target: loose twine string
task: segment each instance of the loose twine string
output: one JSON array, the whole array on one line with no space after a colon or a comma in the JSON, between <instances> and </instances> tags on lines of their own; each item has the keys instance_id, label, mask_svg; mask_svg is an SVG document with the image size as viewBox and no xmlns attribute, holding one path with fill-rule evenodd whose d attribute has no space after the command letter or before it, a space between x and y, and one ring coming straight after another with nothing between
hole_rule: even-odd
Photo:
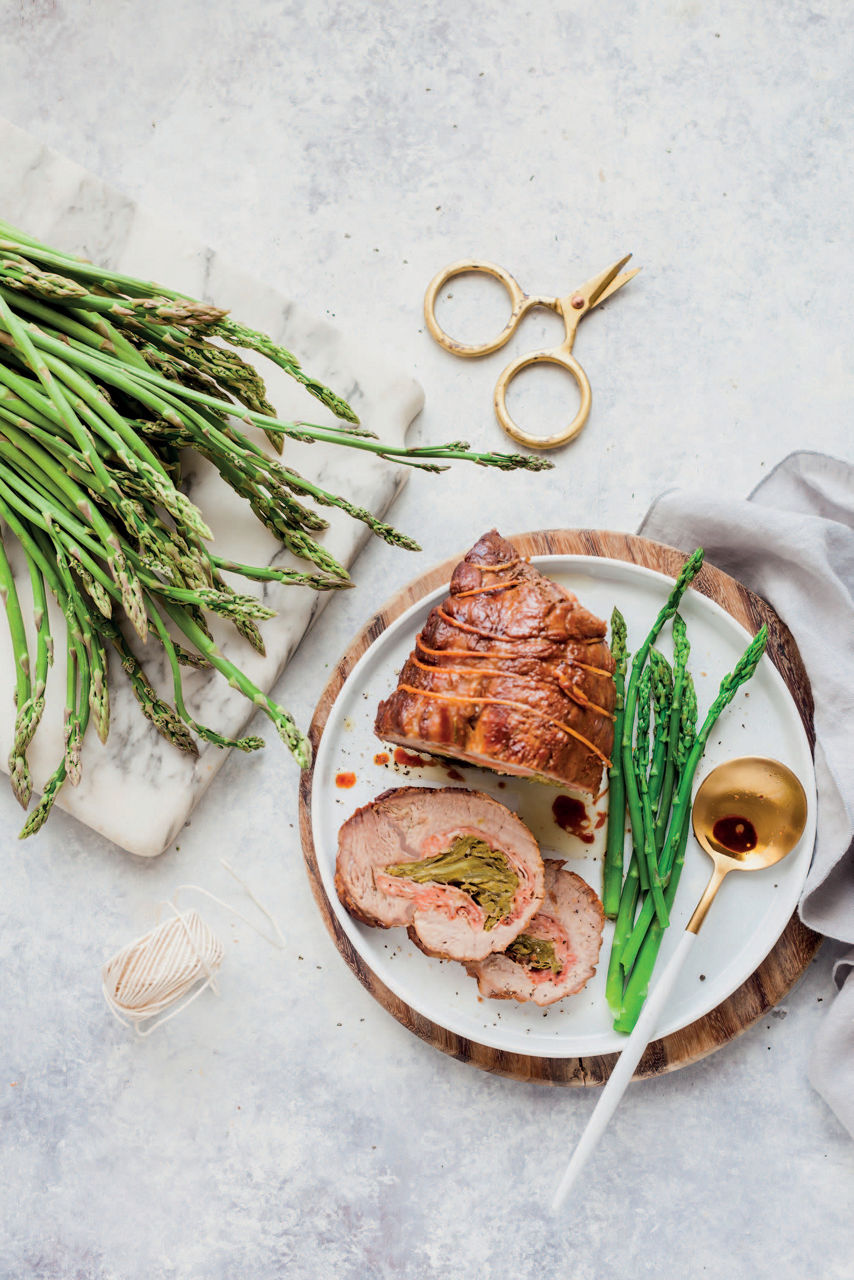
<instances>
[{"instance_id":1,"label":"loose twine string","mask_svg":"<svg viewBox=\"0 0 854 1280\"><path fill-rule=\"evenodd\" d=\"M133 1026L139 1036L146 1036L185 1009L208 987L219 995L215 979L224 957L223 945L194 909L179 910L175 900L179 893L189 891L204 895L242 920L272 946L283 950L285 941L277 922L225 860L220 861L272 925L276 936L265 933L231 905L198 885L180 885L166 904L175 915L117 952L102 968L102 989L108 1007L122 1026ZM153 1018L157 1020L144 1029L140 1024Z\"/></svg>"}]
</instances>

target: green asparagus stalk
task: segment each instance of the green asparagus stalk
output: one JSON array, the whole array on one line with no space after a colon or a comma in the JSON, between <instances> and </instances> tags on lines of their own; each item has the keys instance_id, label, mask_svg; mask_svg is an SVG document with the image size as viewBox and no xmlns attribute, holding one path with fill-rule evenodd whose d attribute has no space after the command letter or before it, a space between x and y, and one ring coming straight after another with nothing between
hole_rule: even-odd
<instances>
[{"instance_id":1,"label":"green asparagus stalk","mask_svg":"<svg viewBox=\"0 0 854 1280\"><path fill-rule=\"evenodd\" d=\"M75 644L69 631L67 638L68 647L67 660L67 695L65 713L65 752L54 772L46 782L38 805L30 813L19 835L23 839L37 833L45 823L58 794L67 779L74 786L80 779L80 748L87 728L89 715L88 684L88 674L85 665L82 672L79 695L77 685L78 663L82 654Z\"/></svg>"},{"instance_id":2,"label":"green asparagus stalk","mask_svg":"<svg viewBox=\"0 0 854 1280\"><path fill-rule=\"evenodd\" d=\"M625 824L625 787L622 768L621 746L624 706L625 676L627 661L627 634L625 621L618 608L614 608L611 619L611 652L615 662L614 682L615 694L614 745L609 773L608 821L603 877L603 908L607 917L615 919L619 906L624 866Z\"/></svg>"},{"instance_id":3,"label":"green asparagus stalk","mask_svg":"<svg viewBox=\"0 0 854 1280\"><path fill-rule=\"evenodd\" d=\"M670 716L673 694L673 672L666 658L653 647L650 651L649 661L651 665L653 702L655 713L655 733L649 775L649 787L650 801L654 811L657 807L663 784L670 729Z\"/></svg>"},{"instance_id":4,"label":"green asparagus stalk","mask_svg":"<svg viewBox=\"0 0 854 1280\"><path fill-rule=\"evenodd\" d=\"M178 714L188 727L204 739L222 747L234 747L247 753L261 748L265 745L263 739L257 736L249 736L238 739L229 738L202 724L190 715L185 704L179 657L176 646L166 627L153 599L148 597L149 617L162 643L167 656L172 674L175 705Z\"/></svg>"},{"instance_id":5,"label":"green asparagus stalk","mask_svg":"<svg viewBox=\"0 0 854 1280\"><path fill-rule=\"evenodd\" d=\"M53 553L60 581L65 594L65 608L67 616L75 615L86 656L89 675L88 697L97 733L102 743L107 742L110 722L110 707L106 651L100 636L92 624L94 613L87 607L83 598L77 591L64 548L55 544L51 547L49 539L37 529L34 533L35 541L41 545L44 555L49 557ZM110 625L102 617L100 622L105 626Z\"/></svg>"},{"instance_id":6,"label":"green asparagus stalk","mask_svg":"<svg viewBox=\"0 0 854 1280\"><path fill-rule=\"evenodd\" d=\"M622 740L622 755L628 807L632 830L633 845L637 849L643 849L644 833L640 799L632 758L632 741L640 676L646 664L650 649L667 621L674 616L685 591L701 568L703 557L703 550L699 547L685 562L671 591L643 643L633 659L630 677L626 693ZM661 925L667 925L667 910L660 896L655 902ZM645 880L650 870L648 861L641 856L638 861L642 884L646 888ZM657 870L653 872L653 882L661 894L660 878Z\"/></svg>"},{"instance_id":7,"label":"green asparagus stalk","mask_svg":"<svg viewBox=\"0 0 854 1280\"><path fill-rule=\"evenodd\" d=\"M13 742L8 761L12 790L19 803L26 809L29 803L32 786L26 755L26 749L32 736L31 722L34 714L31 698L30 659L22 612L16 586L3 541L0 536L0 591L6 611L16 669L16 715Z\"/></svg>"},{"instance_id":8,"label":"green asparagus stalk","mask_svg":"<svg viewBox=\"0 0 854 1280\"><path fill-rule=\"evenodd\" d=\"M687 670L687 663L690 652L687 629L681 615L677 613L673 619L672 628L674 652L672 697L667 735L667 749L655 827L656 847L660 853L669 817L676 772L676 755L680 740L683 694L686 684L690 684L696 711L696 696L693 692L693 682Z\"/></svg>"},{"instance_id":9,"label":"green asparagus stalk","mask_svg":"<svg viewBox=\"0 0 854 1280\"><path fill-rule=\"evenodd\" d=\"M187 727L169 704L158 696L138 661L119 630L102 618L97 624L112 641L142 712L163 738L191 756L198 757L198 747Z\"/></svg>"},{"instance_id":10,"label":"green asparagus stalk","mask_svg":"<svg viewBox=\"0 0 854 1280\"><path fill-rule=\"evenodd\" d=\"M309 741L300 731L287 711L278 705L222 655L214 643L201 629L188 613L165 598L162 603L165 610L184 634L208 660L212 666L221 672L232 686L238 689L270 718L281 738L289 748L297 761L303 767L307 767L311 760L311 747Z\"/></svg>"},{"instance_id":11,"label":"green asparagus stalk","mask_svg":"<svg viewBox=\"0 0 854 1280\"><path fill-rule=\"evenodd\" d=\"M635 913L640 890L639 863L638 851L633 847L622 889L615 923L606 981L606 1000L615 1015L620 1011L623 997L624 975L620 961L626 943L632 931Z\"/></svg>"},{"instance_id":12,"label":"green asparagus stalk","mask_svg":"<svg viewBox=\"0 0 854 1280\"><path fill-rule=\"evenodd\" d=\"M613 1025L615 1030L630 1033L634 1027L647 996L651 979L665 929L651 913L651 922L644 934L637 958L625 983L620 1004ZM665 899L668 909L672 908L684 858L690 827L690 813L683 816L677 840L677 851L672 874L665 891Z\"/></svg>"}]
</instances>

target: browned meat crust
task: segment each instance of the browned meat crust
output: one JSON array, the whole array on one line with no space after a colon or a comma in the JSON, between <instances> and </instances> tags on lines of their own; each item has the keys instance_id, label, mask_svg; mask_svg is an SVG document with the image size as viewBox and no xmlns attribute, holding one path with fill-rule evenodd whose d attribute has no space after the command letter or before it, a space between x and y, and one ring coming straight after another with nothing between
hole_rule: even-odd
<instances>
[{"instance_id":1,"label":"browned meat crust","mask_svg":"<svg viewBox=\"0 0 854 1280\"><path fill-rule=\"evenodd\" d=\"M484 535L454 570L448 598L431 613L400 676L396 691L378 707L374 731L385 741L518 775L538 776L591 795L597 794L613 747L614 663L605 640L606 624L583 607L578 600L521 558L514 547L494 530Z\"/></svg>"}]
</instances>

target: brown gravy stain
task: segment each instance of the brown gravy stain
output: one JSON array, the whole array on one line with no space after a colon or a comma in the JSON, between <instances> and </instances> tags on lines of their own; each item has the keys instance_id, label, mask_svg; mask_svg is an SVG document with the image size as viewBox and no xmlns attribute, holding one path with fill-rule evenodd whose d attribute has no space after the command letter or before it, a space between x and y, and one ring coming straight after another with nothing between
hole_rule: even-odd
<instances>
[{"instance_id":1,"label":"brown gravy stain","mask_svg":"<svg viewBox=\"0 0 854 1280\"><path fill-rule=\"evenodd\" d=\"M720 845L738 855L744 854L754 849L758 842L755 827L747 818L737 815L729 815L719 819L713 826L713 837Z\"/></svg>"},{"instance_id":2,"label":"brown gravy stain","mask_svg":"<svg viewBox=\"0 0 854 1280\"><path fill-rule=\"evenodd\" d=\"M335 778L335 783L338 788L350 788L354 786L356 782L356 774L353 772L339 772Z\"/></svg>"},{"instance_id":3,"label":"brown gravy stain","mask_svg":"<svg viewBox=\"0 0 854 1280\"><path fill-rule=\"evenodd\" d=\"M374 764L380 766L384 766L389 763L390 757L388 753L384 752L379 752L374 757Z\"/></svg>"},{"instance_id":4,"label":"brown gravy stain","mask_svg":"<svg viewBox=\"0 0 854 1280\"><path fill-rule=\"evenodd\" d=\"M593 844L594 836L589 826L586 808L582 801L566 795L560 795L553 801L552 810L555 822L562 829L587 844Z\"/></svg>"},{"instance_id":5,"label":"brown gravy stain","mask_svg":"<svg viewBox=\"0 0 854 1280\"><path fill-rule=\"evenodd\" d=\"M446 775L449 779L457 781L465 781L464 777L456 768L451 768L446 771Z\"/></svg>"},{"instance_id":6,"label":"brown gravy stain","mask_svg":"<svg viewBox=\"0 0 854 1280\"><path fill-rule=\"evenodd\" d=\"M394 760L395 764L406 767L430 767L434 762L428 758L407 751L400 747L396 747L394 751Z\"/></svg>"}]
</instances>

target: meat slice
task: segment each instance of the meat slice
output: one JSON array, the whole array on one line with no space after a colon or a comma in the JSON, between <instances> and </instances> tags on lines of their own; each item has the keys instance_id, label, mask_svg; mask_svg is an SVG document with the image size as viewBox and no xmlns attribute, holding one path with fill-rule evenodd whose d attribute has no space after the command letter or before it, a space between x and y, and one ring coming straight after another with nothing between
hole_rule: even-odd
<instances>
[{"instance_id":1,"label":"meat slice","mask_svg":"<svg viewBox=\"0 0 854 1280\"><path fill-rule=\"evenodd\" d=\"M468 974L477 979L480 995L487 997L515 1000L545 1006L581 990L595 973L601 944L604 919L602 904L593 890L576 874L563 869L561 862L545 858L545 897L541 908L504 954L494 954L479 962L465 964Z\"/></svg>"},{"instance_id":2,"label":"meat slice","mask_svg":"<svg viewBox=\"0 0 854 1280\"><path fill-rule=\"evenodd\" d=\"M416 943L431 954L459 960L478 960L503 949L528 925L544 898L544 871L538 845L528 829L509 809L487 795L463 789L406 787L387 791L354 813L340 829L335 879L339 899L351 914L368 925L409 927Z\"/></svg>"},{"instance_id":3,"label":"meat slice","mask_svg":"<svg viewBox=\"0 0 854 1280\"><path fill-rule=\"evenodd\" d=\"M378 708L374 732L386 742L515 775L540 778L588 796L597 794L613 748L614 663L605 639L606 624L583 607L577 599L521 558L514 547L494 530L483 536L454 570L447 600L432 610L399 677L397 688Z\"/></svg>"}]
</instances>

